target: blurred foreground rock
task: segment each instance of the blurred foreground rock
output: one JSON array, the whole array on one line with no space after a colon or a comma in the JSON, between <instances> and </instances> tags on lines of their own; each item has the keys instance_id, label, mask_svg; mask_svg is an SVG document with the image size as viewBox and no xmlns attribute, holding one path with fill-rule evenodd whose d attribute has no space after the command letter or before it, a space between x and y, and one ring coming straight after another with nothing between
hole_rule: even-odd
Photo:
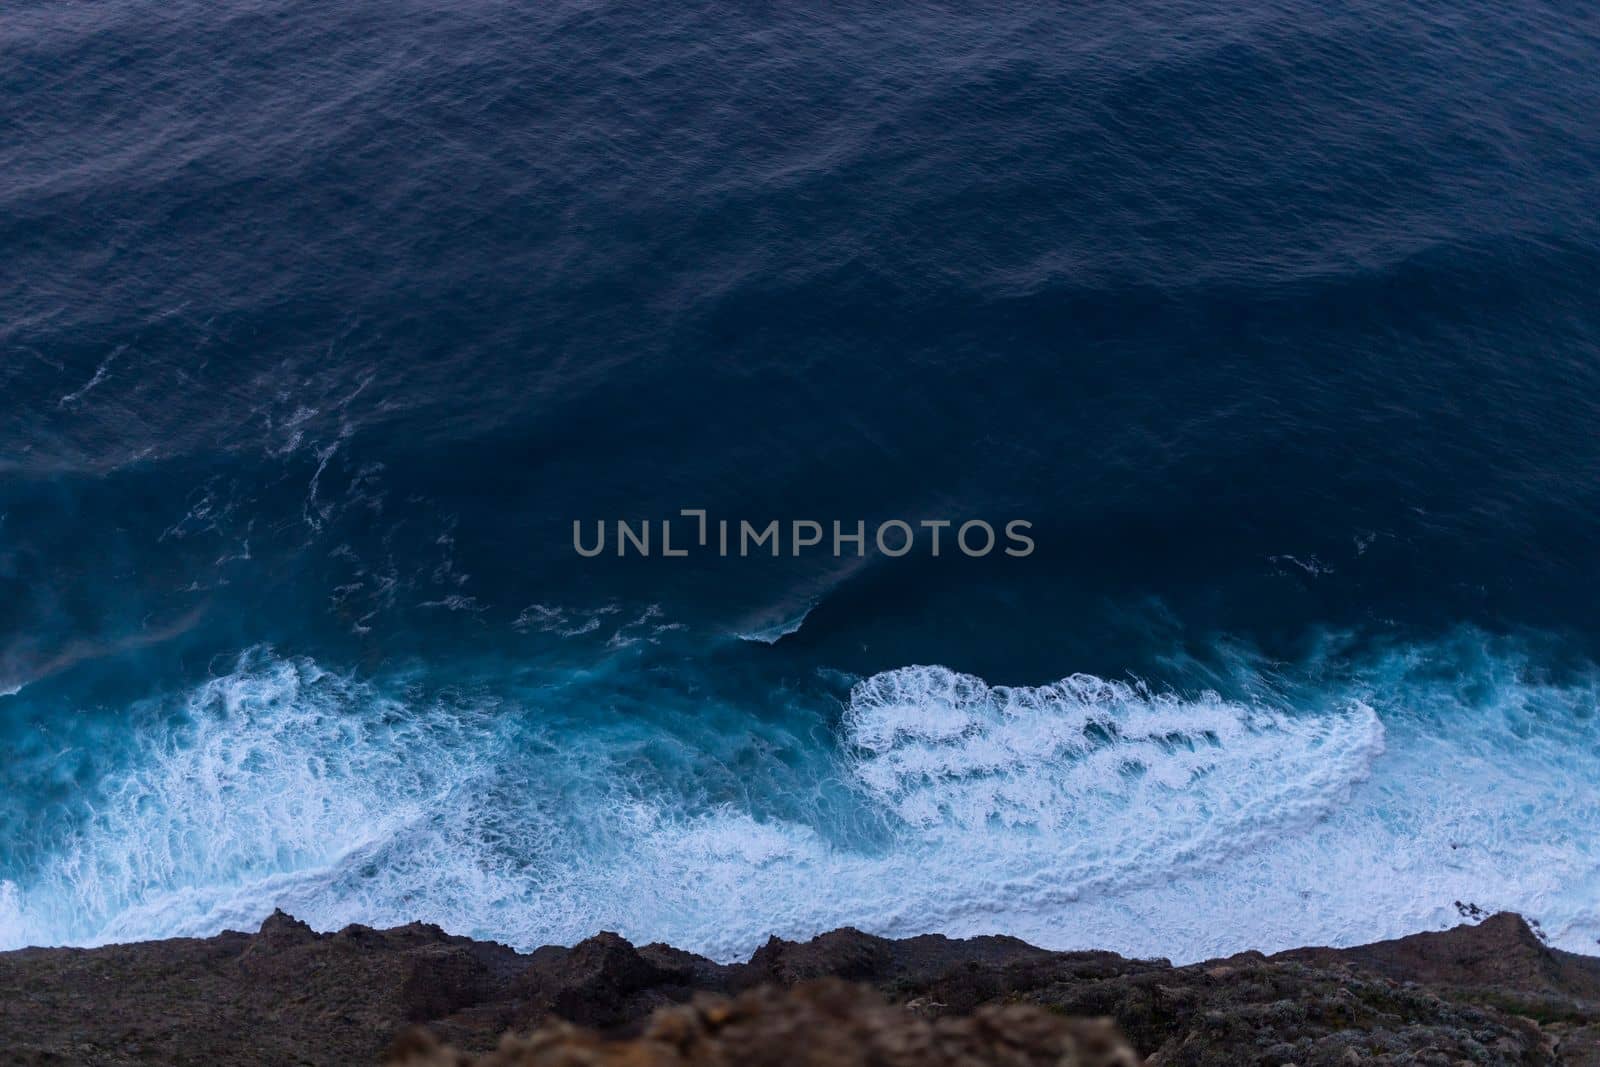
<instances>
[{"instance_id":1,"label":"blurred foreground rock","mask_svg":"<svg viewBox=\"0 0 1600 1067\"><path fill-rule=\"evenodd\" d=\"M609 1039L592 1030L560 1022L543 1025L527 1038L507 1037L497 1050L478 1057L443 1049L425 1033L413 1032L399 1040L391 1058L400 1067L765 1067L973 1067L1137 1067L1142 1062L1107 1020L1067 1019L1032 1005L984 1005L968 1017L929 1019L894 1005L854 983L824 978L788 990L767 985L732 998L699 995L691 1005L658 1009L636 1039Z\"/></svg>"}]
</instances>

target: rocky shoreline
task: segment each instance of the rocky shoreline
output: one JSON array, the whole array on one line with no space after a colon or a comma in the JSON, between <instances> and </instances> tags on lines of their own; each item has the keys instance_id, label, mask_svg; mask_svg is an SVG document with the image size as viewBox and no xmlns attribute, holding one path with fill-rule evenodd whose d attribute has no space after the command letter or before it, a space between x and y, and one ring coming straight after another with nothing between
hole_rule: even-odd
<instances>
[{"instance_id":1,"label":"rocky shoreline","mask_svg":"<svg viewBox=\"0 0 1600 1067\"><path fill-rule=\"evenodd\" d=\"M801 943L772 939L743 964L724 965L660 944L636 948L613 933L526 954L418 924L383 931L357 926L322 935L280 911L255 932L80 949L28 949L0 954L0 1060L9 1064L495 1064L1006 1064L1099 1065L1600 1064L1600 959L1553 950L1520 917L1506 912L1472 925L1349 949L1308 948L1267 956L1254 952L1182 967L1102 952L1049 952L1006 937L881 939L846 928Z\"/></svg>"}]
</instances>

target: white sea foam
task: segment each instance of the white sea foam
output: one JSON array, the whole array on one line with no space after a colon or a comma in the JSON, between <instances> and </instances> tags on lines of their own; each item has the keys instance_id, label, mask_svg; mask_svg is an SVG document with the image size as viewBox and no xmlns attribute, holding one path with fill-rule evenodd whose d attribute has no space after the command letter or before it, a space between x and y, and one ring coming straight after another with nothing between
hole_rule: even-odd
<instances>
[{"instance_id":1,"label":"white sea foam","mask_svg":"<svg viewBox=\"0 0 1600 1067\"><path fill-rule=\"evenodd\" d=\"M742 800L708 800L705 789L671 774L721 764L723 732L671 738L623 721L545 731L540 716L482 701L430 699L257 652L189 697L181 723L145 730L137 758L107 780L93 806L35 871L0 885L0 944L87 943L251 927L278 905L322 928L425 920L523 946L575 940L603 927L732 959L771 935L802 936L845 923L888 934L1011 932L1052 947L1097 947L1190 959L1243 949L1364 941L1456 921L1453 900L1528 912L1564 947L1593 951L1600 932L1600 735L1592 690L1536 684L1506 658L1454 648L1416 651L1377 661L1308 708L1169 694L1080 674L1042 688L1001 688L940 667L905 667L858 684L803 795L775 766L739 766Z\"/></svg>"},{"instance_id":2,"label":"white sea foam","mask_svg":"<svg viewBox=\"0 0 1600 1067\"><path fill-rule=\"evenodd\" d=\"M189 699L181 722L135 735L136 754L128 770L113 775L85 807L85 817L60 842L26 891L14 896L0 936L5 944L56 940L92 942L213 931L229 921L259 922L261 901L282 896L393 840L414 822L428 818L469 775L479 752L463 741L474 724L427 709L420 712L309 663L251 654L234 673L201 686Z\"/></svg>"}]
</instances>

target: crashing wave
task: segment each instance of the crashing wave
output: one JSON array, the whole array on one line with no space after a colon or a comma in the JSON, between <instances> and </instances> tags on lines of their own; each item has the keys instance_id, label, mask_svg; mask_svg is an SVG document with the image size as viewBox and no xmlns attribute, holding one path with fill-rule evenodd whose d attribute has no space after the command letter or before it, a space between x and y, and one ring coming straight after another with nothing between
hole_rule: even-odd
<instances>
[{"instance_id":1,"label":"crashing wave","mask_svg":"<svg viewBox=\"0 0 1600 1067\"><path fill-rule=\"evenodd\" d=\"M259 650L185 697L176 715L144 717L129 757L105 773L73 820L31 863L0 881L0 944L94 943L250 927L279 905L325 929L356 921L385 926L417 919L527 947L614 929L635 940L666 940L724 959L745 955L770 934L797 937L849 923L882 934L1010 932L1045 945L1198 958L1312 942L1352 943L1455 920L1454 900L1537 915L1557 945L1590 950L1599 931L1600 736L1591 689L1536 684L1504 658L1442 647L1377 660L1303 707L1161 692L1082 674L1036 688L1001 687L940 667L906 667L860 681L840 716L799 706L792 721L774 722L703 702L653 708L654 721L482 697L429 695L417 679L361 680Z\"/></svg>"}]
</instances>

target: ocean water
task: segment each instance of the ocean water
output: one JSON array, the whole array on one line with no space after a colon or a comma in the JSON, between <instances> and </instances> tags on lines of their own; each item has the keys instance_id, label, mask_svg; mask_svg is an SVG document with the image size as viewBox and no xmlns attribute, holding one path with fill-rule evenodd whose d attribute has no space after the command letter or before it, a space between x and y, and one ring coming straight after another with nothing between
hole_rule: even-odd
<instances>
[{"instance_id":1,"label":"ocean water","mask_svg":"<svg viewBox=\"0 0 1600 1067\"><path fill-rule=\"evenodd\" d=\"M279 906L322 928L419 920L526 948L610 929L727 958L848 923L879 934L1007 932L1042 944L1194 959L1245 949L1352 943L1454 924L1469 907L1521 910L1559 947L1600 953L1600 627L1600 17L1590 4L1265 4L626 6L592 3L19 2L0 20L0 947L118 941L252 927ZM670 520L686 507L739 521L1031 521L1032 555L578 556L572 522Z\"/></svg>"}]
</instances>

